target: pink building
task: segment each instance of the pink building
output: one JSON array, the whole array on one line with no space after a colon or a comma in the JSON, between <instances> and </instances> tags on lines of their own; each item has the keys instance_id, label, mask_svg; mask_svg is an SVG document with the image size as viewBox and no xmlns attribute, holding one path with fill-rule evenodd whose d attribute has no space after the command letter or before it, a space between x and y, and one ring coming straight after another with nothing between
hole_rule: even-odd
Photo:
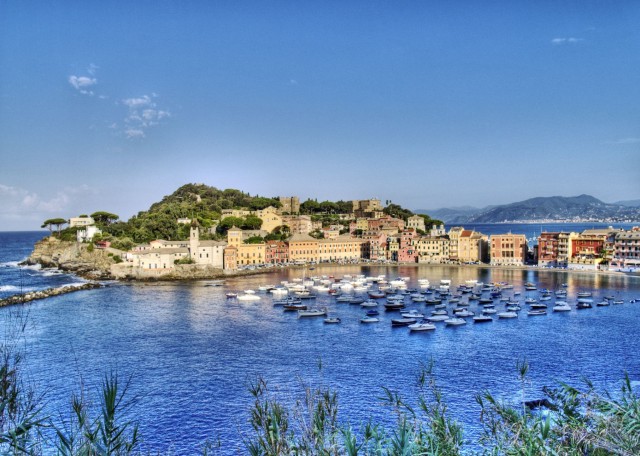
<instances>
[{"instance_id":1,"label":"pink building","mask_svg":"<svg viewBox=\"0 0 640 456\"><path fill-rule=\"evenodd\" d=\"M414 229L407 229L402 232L400 238L400 243L398 253L398 262L412 263L416 263L418 260L418 254L415 249L413 244L417 234Z\"/></svg>"}]
</instances>

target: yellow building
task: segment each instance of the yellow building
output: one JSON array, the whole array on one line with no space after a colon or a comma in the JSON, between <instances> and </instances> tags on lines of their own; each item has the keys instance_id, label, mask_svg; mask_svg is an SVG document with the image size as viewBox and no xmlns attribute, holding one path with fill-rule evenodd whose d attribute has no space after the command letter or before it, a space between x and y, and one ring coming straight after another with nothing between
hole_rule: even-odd
<instances>
[{"instance_id":1,"label":"yellow building","mask_svg":"<svg viewBox=\"0 0 640 456\"><path fill-rule=\"evenodd\" d=\"M369 223L368 219L364 218L358 218L356 221L356 229L358 229L364 231L368 231L369 229Z\"/></svg>"},{"instance_id":2,"label":"yellow building","mask_svg":"<svg viewBox=\"0 0 640 456\"><path fill-rule=\"evenodd\" d=\"M319 262L319 240L305 234L296 233L287 242L289 246L289 262L298 263Z\"/></svg>"},{"instance_id":3,"label":"yellow building","mask_svg":"<svg viewBox=\"0 0 640 456\"><path fill-rule=\"evenodd\" d=\"M222 218L229 217L235 217L242 218L247 216L251 214L251 211L250 211L246 209L224 209L220 212L222 213Z\"/></svg>"},{"instance_id":4,"label":"yellow building","mask_svg":"<svg viewBox=\"0 0 640 456\"><path fill-rule=\"evenodd\" d=\"M418 255L418 263L437 264L449 263L450 255L450 242L448 238L444 236L422 236L415 239L413 246Z\"/></svg>"},{"instance_id":5,"label":"yellow building","mask_svg":"<svg viewBox=\"0 0 640 456\"><path fill-rule=\"evenodd\" d=\"M265 262L265 257L266 245L262 242L263 243L249 244L242 244L235 246L237 250L237 266L264 264Z\"/></svg>"},{"instance_id":6,"label":"yellow building","mask_svg":"<svg viewBox=\"0 0 640 456\"><path fill-rule=\"evenodd\" d=\"M458 240L458 260L463 263L480 262L485 260L488 247L488 236L476 232L472 230L463 230Z\"/></svg>"},{"instance_id":7,"label":"yellow building","mask_svg":"<svg viewBox=\"0 0 640 456\"><path fill-rule=\"evenodd\" d=\"M322 239L318 240L318 256L320 262L326 262L359 261L362 257L362 245L364 241L362 239L354 238L347 234L343 234L334 239Z\"/></svg>"},{"instance_id":8,"label":"yellow building","mask_svg":"<svg viewBox=\"0 0 640 456\"><path fill-rule=\"evenodd\" d=\"M255 211L254 214L262 220L261 229L269 232L270 234L276 228L283 225L283 221L282 217L278 214L276 209L270 206L262 210Z\"/></svg>"},{"instance_id":9,"label":"yellow building","mask_svg":"<svg viewBox=\"0 0 640 456\"><path fill-rule=\"evenodd\" d=\"M460 236L465 229L462 227L453 227L449 230L448 234L450 242L450 259L455 262L459 261L458 249Z\"/></svg>"}]
</instances>

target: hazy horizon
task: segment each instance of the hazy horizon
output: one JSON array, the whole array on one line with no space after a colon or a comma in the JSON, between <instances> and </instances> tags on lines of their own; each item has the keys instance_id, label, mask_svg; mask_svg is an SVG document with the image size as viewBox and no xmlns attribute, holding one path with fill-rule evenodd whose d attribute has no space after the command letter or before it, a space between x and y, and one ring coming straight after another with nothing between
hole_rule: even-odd
<instances>
[{"instance_id":1,"label":"hazy horizon","mask_svg":"<svg viewBox=\"0 0 640 456\"><path fill-rule=\"evenodd\" d=\"M195 182L267 196L288 195L324 200L380 198L413 210L507 204L539 196L589 194L607 203L640 198L640 108L637 79L640 69L640 2L560 2L549 4L501 2L255 2L158 1L118 4L91 2L0 2L0 150L4 159L0 174L0 230L37 230L45 219L103 210L116 213L125 220L187 183Z\"/></svg>"}]
</instances>

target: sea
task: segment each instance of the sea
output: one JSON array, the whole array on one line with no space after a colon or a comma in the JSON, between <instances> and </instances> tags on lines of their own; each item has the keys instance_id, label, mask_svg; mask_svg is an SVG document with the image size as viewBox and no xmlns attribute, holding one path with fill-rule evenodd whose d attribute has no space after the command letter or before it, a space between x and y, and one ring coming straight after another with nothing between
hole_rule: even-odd
<instances>
[{"instance_id":1,"label":"sea","mask_svg":"<svg viewBox=\"0 0 640 456\"><path fill-rule=\"evenodd\" d=\"M599 389L617 392L626 373L636 388L640 381L640 301L640 276L529 269L435 266L329 266L284 270L226 280L222 287L207 281L160 283L105 282L104 288L71 293L0 310L3 341L12 341L23 353L24 383L40 395L45 414L55 423L69 418L71 395L83 392L97 413L101 383L108 374L117 372L122 384L128 383L126 418L139 422L143 451L153 454L197 454L207 441L219 446L217 455L248 454L244 442L251 438L249 385L263 377L276 397L293 408L308 386L330 387L338 392L339 420L359 430L369 419L393 430L394 414L382 404L383 386L399 394L409 403L415 403L418 394L417 379L422 368L433 361L435 378L452 417L461 423L472 448L481 432L476 394L488 391L501 400L517 405L523 394L515 365L525 358L531 366L524 396L528 399L541 399L543 388L565 382L580 388L587 377ZM360 306L338 303L328 295L318 295L315 305L327 307L330 315L341 317L341 324L325 325L322 318L301 318L274 305L272 297L257 287L316 276L336 279L359 276L409 277L409 287L418 287L417 279L425 278L436 285L443 279L451 280L452 290L469 280L511 283L522 299L538 295L524 290L525 282L534 282L539 289L567 289L567 301L573 304L579 291L593 291L594 308L530 317L524 309L516 319L450 328L438 323L435 331L420 334L390 325L397 313L385 312L380 300L380 323L367 325L359 323L364 313ZM46 232L0 232L0 296L83 281L75 276L41 268L19 266ZM255 290L259 301L228 299L225 293ZM594 306L606 296L625 301L622 305ZM482 226L481 232L508 232L509 226ZM535 226L527 238L542 230L557 230L553 225ZM579 231L594 225L563 225L564 229ZM434 309L418 303L407 306L427 313ZM521 225L513 225L512 232L523 232ZM479 312L477 304L471 304L471 311Z\"/></svg>"}]
</instances>

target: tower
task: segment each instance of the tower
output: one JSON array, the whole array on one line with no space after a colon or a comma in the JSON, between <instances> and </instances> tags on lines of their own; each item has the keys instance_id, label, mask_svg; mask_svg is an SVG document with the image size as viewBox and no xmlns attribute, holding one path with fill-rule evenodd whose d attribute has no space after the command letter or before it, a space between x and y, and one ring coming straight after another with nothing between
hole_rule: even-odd
<instances>
[{"instance_id":1,"label":"tower","mask_svg":"<svg viewBox=\"0 0 640 456\"><path fill-rule=\"evenodd\" d=\"M199 246L199 227L197 219L193 219L191 223L190 232L189 247L190 253L190 257L195 263L197 256L197 250Z\"/></svg>"}]
</instances>

